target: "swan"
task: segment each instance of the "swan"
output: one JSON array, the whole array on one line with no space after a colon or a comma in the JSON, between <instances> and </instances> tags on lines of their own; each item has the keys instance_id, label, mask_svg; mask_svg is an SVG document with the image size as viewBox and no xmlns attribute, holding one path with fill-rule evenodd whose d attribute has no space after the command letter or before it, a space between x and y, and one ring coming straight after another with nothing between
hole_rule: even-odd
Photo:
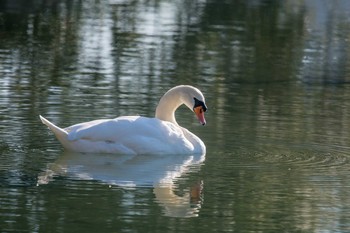
<instances>
[{"instance_id":1,"label":"swan","mask_svg":"<svg viewBox=\"0 0 350 233\"><path fill-rule=\"evenodd\" d=\"M122 116L112 119L100 119L73 125L66 128L61 128L55 125L40 115L41 120L55 135L66 150L70 151L88 153L112 153L136 155L141 154L203 154L207 151L205 145L201 139L191 132L177 123L175 117L175 111L180 105L184 104L193 111L202 125L206 124L204 113L207 109L204 97L200 90L192 86L186 85L181 85L172 88L165 93L161 98L156 109L154 118L138 116Z\"/></svg>"}]
</instances>

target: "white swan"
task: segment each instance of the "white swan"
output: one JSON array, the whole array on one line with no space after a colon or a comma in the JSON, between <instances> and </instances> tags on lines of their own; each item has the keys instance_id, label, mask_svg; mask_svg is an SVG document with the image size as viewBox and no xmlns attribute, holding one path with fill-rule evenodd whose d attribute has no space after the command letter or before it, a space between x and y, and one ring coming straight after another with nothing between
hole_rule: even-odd
<instances>
[{"instance_id":1,"label":"white swan","mask_svg":"<svg viewBox=\"0 0 350 233\"><path fill-rule=\"evenodd\" d=\"M64 148L70 151L80 152L95 153L143 154L204 154L206 149L205 144L195 135L186 129L178 125L175 119L175 111L180 105L184 104L194 112L202 125L205 125L204 113L207 109L203 94L196 88L186 85L181 85L173 88L166 92L160 100L156 110L155 118L150 118L138 116L124 116L113 119L103 119L77 124L63 129L58 127L40 115L41 121L51 129Z\"/></svg>"}]
</instances>

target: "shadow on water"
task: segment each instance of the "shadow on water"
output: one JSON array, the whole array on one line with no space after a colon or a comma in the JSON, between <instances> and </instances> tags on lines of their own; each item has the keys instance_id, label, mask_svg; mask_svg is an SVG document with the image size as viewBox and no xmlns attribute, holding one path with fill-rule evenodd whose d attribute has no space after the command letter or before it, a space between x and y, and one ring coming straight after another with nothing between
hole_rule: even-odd
<instances>
[{"instance_id":1,"label":"shadow on water","mask_svg":"<svg viewBox=\"0 0 350 233\"><path fill-rule=\"evenodd\" d=\"M65 177L72 180L91 180L100 182L111 186L115 185L127 189L136 189L141 187L152 188L155 196L155 201L161 205L164 209L164 215L174 217L192 217L197 216L201 206L201 191L203 187L201 182L194 185L181 196L176 193L177 188L176 180L187 173L198 172L205 159L205 155L140 155L135 156L127 155L89 154L66 152L54 163L49 165L48 169L39 175L37 185L43 185L56 182L54 180L60 177Z\"/></svg>"}]
</instances>

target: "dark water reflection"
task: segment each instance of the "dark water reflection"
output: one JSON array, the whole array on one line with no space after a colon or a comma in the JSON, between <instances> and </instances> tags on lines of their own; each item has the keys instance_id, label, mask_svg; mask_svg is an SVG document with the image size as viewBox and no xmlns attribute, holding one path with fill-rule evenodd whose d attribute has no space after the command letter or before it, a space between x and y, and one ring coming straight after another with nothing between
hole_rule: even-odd
<instances>
[{"instance_id":1,"label":"dark water reflection","mask_svg":"<svg viewBox=\"0 0 350 233\"><path fill-rule=\"evenodd\" d=\"M3 232L71 232L173 232L224 232L350 232L349 139L350 106L349 63L350 2L346 0L326 1L191 1L78 1L10 1L2 0L0 6L0 228ZM182 158L153 172L162 160L154 159L148 175L126 178L106 171L121 171L109 168L120 158L103 157L109 161L100 165L99 176L90 176L96 168L87 163L106 161L93 155L80 162L80 156L63 154L60 146L38 119L40 113L61 126L99 118L108 118L120 115L134 115L153 116L158 99L168 88L180 84L191 84L204 91L209 109L206 127L200 127L192 114L185 108L179 110L178 121L203 139L207 147L207 153L201 166L186 163L186 159ZM188 168L171 178L172 187L160 185L160 192L155 191L153 175L172 174L184 165ZM172 218L171 209L179 203L187 203L193 211L195 218ZM118 176L120 181L136 183L132 188L110 180ZM173 202L164 193L170 195L180 202ZM43 177L48 177L47 184L40 183ZM63 160L71 166L61 167ZM138 163L150 163L139 158ZM146 183L137 183L141 178Z\"/></svg>"}]
</instances>

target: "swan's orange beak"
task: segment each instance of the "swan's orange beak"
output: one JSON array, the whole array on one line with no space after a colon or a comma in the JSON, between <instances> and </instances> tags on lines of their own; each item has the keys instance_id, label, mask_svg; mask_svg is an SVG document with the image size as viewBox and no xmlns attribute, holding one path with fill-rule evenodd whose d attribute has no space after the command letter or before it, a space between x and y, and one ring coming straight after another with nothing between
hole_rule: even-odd
<instances>
[{"instance_id":1,"label":"swan's orange beak","mask_svg":"<svg viewBox=\"0 0 350 233\"><path fill-rule=\"evenodd\" d=\"M198 106L194 108L194 111L199 121L203 126L204 124L205 126L206 122L204 115L204 111L202 106Z\"/></svg>"}]
</instances>

